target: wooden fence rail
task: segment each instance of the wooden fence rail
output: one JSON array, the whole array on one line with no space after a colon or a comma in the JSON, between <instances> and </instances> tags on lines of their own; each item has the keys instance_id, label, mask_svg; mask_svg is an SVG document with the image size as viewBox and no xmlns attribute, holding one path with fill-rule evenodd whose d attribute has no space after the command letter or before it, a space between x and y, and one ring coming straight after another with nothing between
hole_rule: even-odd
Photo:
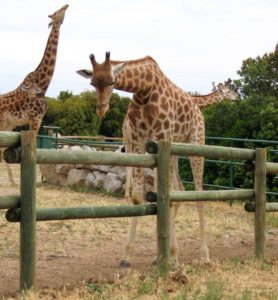
<instances>
[{"instance_id":1,"label":"wooden fence rail","mask_svg":"<svg viewBox=\"0 0 278 300\"><path fill-rule=\"evenodd\" d=\"M276 174L278 170L278 164L266 162L266 149L253 150L213 146L204 146L188 144L171 144L167 141L153 142L148 143L146 147L150 154L132 154L108 152L99 152L44 149L36 149L36 134L32 131L24 131L20 133L0 132L0 146L9 148L5 151L5 160L11 163L21 163L20 196L0 196L0 209L9 209L6 214L7 220L11 222L20 222L20 290L27 290L35 287L36 227L36 221L62 220L92 218L124 217L153 215L157 215L157 256L158 268L161 275L166 275L169 270L169 224L170 202L202 201L224 201L228 199L251 200L244 208L248 211L255 211L255 255L262 259L265 255L265 211L278 211L278 203L265 203L266 173ZM134 206L55 208L36 208L36 164L59 164L91 164L157 168L157 193L147 193L146 199L156 204L146 204ZM171 154L181 156L187 155L204 156L211 158L237 159L248 161L255 165L255 184L254 189L247 189L211 191L191 191L183 192L169 191ZM15 147L20 146L20 150Z\"/></svg>"}]
</instances>

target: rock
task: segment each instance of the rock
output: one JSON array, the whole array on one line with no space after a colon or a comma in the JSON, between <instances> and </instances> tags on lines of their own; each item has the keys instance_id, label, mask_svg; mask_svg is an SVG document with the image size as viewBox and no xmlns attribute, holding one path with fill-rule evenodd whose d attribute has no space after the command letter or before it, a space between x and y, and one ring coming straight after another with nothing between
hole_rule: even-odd
<instances>
[{"instance_id":1,"label":"rock","mask_svg":"<svg viewBox=\"0 0 278 300\"><path fill-rule=\"evenodd\" d=\"M75 150L81 150L83 149L79 146L77 145L73 145L75 146L71 146L70 145L69 150L77 151Z\"/></svg>"},{"instance_id":2,"label":"rock","mask_svg":"<svg viewBox=\"0 0 278 300\"><path fill-rule=\"evenodd\" d=\"M91 170L96 171L100 171L104 173L109 173L112 167L113 166L99 165L88 165L87 167Z\"/></svg>"},{"instance_id":3,"label":"rock","mask_svg":"<svg viewBox=\"0 0 278 300\"><path fill-rule=\"evenodd\" d=\"M81 170L75 169L71 169L68 173L67 179L67 183L68 185L79 184L85 183L86 178L90 171L85 169L79 169Z\"/></svg>"},{"instance_id":4,"label":"rock","mask_svg":"<svg viewBox=\"0 0 278 300\"><path fill-rule=\"evenodd\" d=\"M116 166L112 167L109 171L111 173L113 173L119 176L121 181L125 182L126 180L126 167Z\"/></svg>"},{"instance_id":5,"label":"rock","mask_svg":"<svg viewBox=\"0 0 278 300\"><path fill-rule=\"evenodd\" d=\"M85 184L87 185L85 186L90 186L96 189L102 189L106 178L106 173L104 173L99 171L95 171L90 173L89 173L86 178Z\"/></svg>"},{"instance_id":6,"label":"rock","mask_svg":"<svg viewBox=\"0 0 278 300\"><path fill-rule=\"evenodd\" d=\"M113 173L108 173L105 180L103 187L106 191L111 193L122 192L123 188L123 186L122 181L121 181L119 176Z\"/></svg>"},{"instance_id":7,"label":"rock","mask_svg":"<svg viewBox=\"0 0 278 300\"><path fill-rule=\"evenodd\" d=\"M90 151L93 152L97 151L95 148L87 146L88 145L83 145L82 148L82 150L86 151Z\"/></svg>"},{"instance_id":8,"label":"rock","mask_svg":"<svg viewBox=\"0 0 278 300\"><path fill-rule=\"evenodd\" d=\"M63 175L67 176L69 171L75 167L75 165L65 164L57 164L56 167L56 171L58 175Z\"/></svg>"}]
</instances>

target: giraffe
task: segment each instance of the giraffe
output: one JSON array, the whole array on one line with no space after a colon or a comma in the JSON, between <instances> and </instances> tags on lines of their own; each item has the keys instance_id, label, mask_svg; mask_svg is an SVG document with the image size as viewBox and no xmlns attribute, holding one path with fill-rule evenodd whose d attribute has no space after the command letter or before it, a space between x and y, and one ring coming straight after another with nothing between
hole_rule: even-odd
<instances>
[{"instance_id":1,"label":"giraffe","mask_svg":"<svg viewBox=\"0 0 278 300\"><path fill-rule=\"evenodd\" d=\"M232 100L230 101L238 100L239 97L237 93L231 87L231 81L230 78L227 82L218 84L216 88L213 82L213 92L207 95L203 95L193 96L192 97L200 109L203 109L216 103L218 103L226 99L227 100Z\"/></svg>"},{"instance_id":2,"label":"giraffe","mask_svg":"<svg viewBox=\"0 0 278 300\"><path fill-rule=\"evenodd\" d=\"M231 81L230 79L224 83L219 83L216 87L213 82L213 92L207 95L191 96L200 109L203 109L220 102L224 100L228 100L233 101L238 100L239 96L231 87ZM131 199L132 181L132 176L131 167L127 167L126 173L127 173L126 177L125 190L125 199ZM123 143L128 152L130 136L129 123L128 125L128 120L127 116L124 120L122 128L123 138ZM183 189L183 185L180 178L178 170L178 159L176 159L175 162L174 176L175 184L174 183L175 189L181 190Z\"/></svg>"},{"instance_id":3,"label":"giraffe","mask_svg":"<svg viewBox=\"0 0 278 300\"><path fill-rule=\"evenodd\" d=\"M93 70L80 70L76 73L86 78L90 78L91 83L95 88L97 99L97 114L101 119L109 108L109 99L114 88L115 89L134 93L126 116L130 132L128 134L129 143L128 146L130 152L141 153L145 153L145 143L151 140L168 140L172 142L187 143L204 144L205 140L205 127L203 114L191 95L182 90L166 77L152 57L148 56L140 59L127 61L111 61L109 52L107 51L105 61L101 64L96 62L94 55L91 55L90 58ZM140 168L133 168L133 184L131 200L135 204L141 204L144 200L144 170ZM173 203L170 208L170 231L169 233L171 261L176 265L178 264L178 247L175 232L175 225L174 220L176 208ZM202 190L204 157L189 157L195 185L195 190ZM209 251L205 231L205 222L203 214L203 203L197 203L200 224L201 242L200 252L202 260L209 261ZM126 245L121 263L122 267L130 266L130 256L134 247L137 223L137 218L132 218L131 226L128 241ZM173 157L170 169L172 175L174 171L174 158ZM173 189L175 179L170 181L170 190Z\"/></svg>"},{"instance_id":4,"label":"giraffe","mask_svg":"<svg viewBox=\"0 0 278 300\"><path fill-rule=\"evenodd\" d=\"M58 44L60 27L63 22L66 9L69 7L65 5L51 15L49 15L51 22L48 27L52 27L41 62L35 70L27 75L18 87L13 91L0 95L0 131L12 131L16 126L20 126L28 124L30 129L38 132L44 115L46 111L46 105L44 97L52 78L54 71L57 53L57 48ZM9 179L12 184L15 184L11 171L8 165L6 163ZM0 156L2 159L2 149L0 149Z\"/></svg>"}]
</instances>

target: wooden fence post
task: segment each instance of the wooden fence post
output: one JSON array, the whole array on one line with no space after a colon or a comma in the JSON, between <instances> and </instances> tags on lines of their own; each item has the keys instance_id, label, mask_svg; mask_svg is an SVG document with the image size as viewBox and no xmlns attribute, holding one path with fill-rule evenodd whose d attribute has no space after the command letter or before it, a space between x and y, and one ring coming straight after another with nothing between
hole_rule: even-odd
<instances>
[{"instance_id":1,"label":"wooden fence post","mask_svg":"<svg viewBox=\"0 0 278 300\"><path fill-rule=\"evenodd\" d=\"M266 198L265 194L266 190L266 159L267 153L265 148L257 148L255 155L255 254L257 258L264 258L265 254L265 216Z\"/></svg>"},{"instance_id":2,"label":"wooden fence post","mask_svg":"<svg viewBox=\"0 0 278 300\"><path fill-rule=\"evenodd\" d=\"M36 230L36 132L32 131L21 131L21 172L20 195L20 290L22 291L34 288L35 284L35 270Z\"/></svg>"},{"instance_id":3,"label":"wooden fence post","mask_svg":"<svg viewBox=\"0 0 278 300\"><path fill-rule=\"evenodd\" d=\"M158 144L158 150L157 173L157 262L159 271L162 276L167 276L169 269L169 224L170 204L169 189L170 157L170 152L171 146L170 142L166 141L159 141Z\"/></svg>"}]
</instances>

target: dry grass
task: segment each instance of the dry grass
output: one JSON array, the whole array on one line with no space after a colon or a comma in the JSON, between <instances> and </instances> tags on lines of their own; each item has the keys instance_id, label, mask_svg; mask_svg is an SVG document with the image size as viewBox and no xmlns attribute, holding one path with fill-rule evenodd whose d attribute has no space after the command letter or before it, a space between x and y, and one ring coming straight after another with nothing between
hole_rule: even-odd
<instances>
[{"instance_id":1,"label":"dry grass","mask_svg":"<svg viewBox=\"0 0 278 300\"><path fill-rule=\"evenodd\" d=\"M278 240L277 215L268 215L267 237L269 250L269 259L264 262L253 260L253 215L245 213L240 203L230 207L225 203L212 203L206 206L207 228L213 261L207 265L200 264L198 260L199 229L198 216L195 205L188 204L180 208L177 218L177 235L180 242L180 251L181 265L180 269L172 272L170 277L166 279L158 278L154 267L148 267L155 252L155 218L150 216L140 219L138 231L137 251L134 256L134 268L124 271L117 267L129 228L129 218L41 222L37 223L37 250L39 291L23 296L27 299L177 299L278 299L278 258L277 254ZM19 260L19 225L6 222L4 212L0 212L0 260L0 292L2 284L11 284L9 292L4 292L2 299L19 299L17 291L18 283L11 283L12 279L18 280L18 267L9 267ZM111 205L122 205L128 203L122 198L115 198L102 194L75 192L67 188L52 187L40 184L40 175L38 171L37 206L44 207ZM13 188L9 186L4 165L0 163L0 194L19 194L19 187ZM18 166L12 166L15 177L19 177ZM109 260L109 264L114 266L104 271L105 260ZM90 265L92 258L97 261ZM80 273L79 278L75 273ZM72 270L68 267L72 264Z\"/></svg>"}]
</instances>

